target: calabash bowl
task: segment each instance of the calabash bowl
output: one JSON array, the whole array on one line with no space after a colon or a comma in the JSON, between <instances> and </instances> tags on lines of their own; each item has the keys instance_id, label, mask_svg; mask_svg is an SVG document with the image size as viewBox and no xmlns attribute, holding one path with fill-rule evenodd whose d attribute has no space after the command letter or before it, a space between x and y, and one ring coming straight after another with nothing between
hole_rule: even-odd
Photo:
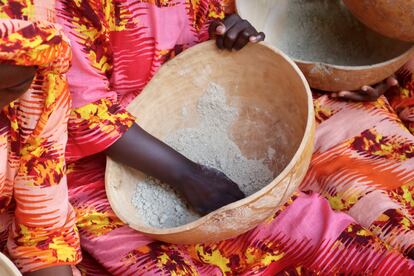
<instances>
[{"instance_id":1,"label":"calabash bowl","mask_svg":"<svg viewBox=\"0 0 414 276\"><path fill-rule=\"evenodd\" d=\"M267 154L269 145L277 152L269 164L269 169L273 170L275 177L267 186L244 199L223 207L195 221L178 227L163 229L152 227L144 223L143 217L132 204L132 199L137 183L146 177L141 173L108 159L106 171L106 190L111 206L119 218L131 227L156 239L172 243L187 244L224 240L246 232L272 216L279 206L285 203L301 182L308 168L312 153L315 127L313 106L310 89L303 75L295 64L286 55L270 46L264 44L250 45L241 51L232 53L216 49L214 42L206 42L185 51L163 66L139 96L129 105L128 110L137 117L137 123L148 132L161 140L175 130L194 126L198 124L197 102L209 84L214 83L225 89L228 104L239 109L239 117L231 127L232 139L248 159L261 159ZM183 118L182 109L186 108L187 116Z\"/></svg>"},{"instance_id":2,"label":"calabash bowl","mask_svg":"<svg viewBox=\"0 0 414 276\"><path fill-rule=\"evenodd\" d=\"M359 89L364 85L372 85L386 79L407 62L414 53L414 46L410 43L391 39L383 36L371 30L361 23L354 17L341 0L254 0L236 0L236 9L241 16L251 22L257 29L265 32L267 42L287 53L297 64L304 74L312 88L327 91L354 90ZM393 6L395 2L401 3L404 1L373 1L349 0L344 3L358 3L361 7L365 5L374 6L373 4L364 4L362 3L386 2ZM373 11L360 9L362 18ZM414 12L411 7L411 20L414 20ZM413 4L411 0L405 1Z\"/></svg>"},{"instance_id":3,"label":"calabash bowl","mask_svg":"<svg viewBox=\"0 0 414 276\"><path fill-rule=\"evenodd\" d=\"M385 36L400 40L414 42L414 0L395 0L391 1L387 0L343 0L344 3L356 17L370 28Z\"/></svg>"}]
</instances>

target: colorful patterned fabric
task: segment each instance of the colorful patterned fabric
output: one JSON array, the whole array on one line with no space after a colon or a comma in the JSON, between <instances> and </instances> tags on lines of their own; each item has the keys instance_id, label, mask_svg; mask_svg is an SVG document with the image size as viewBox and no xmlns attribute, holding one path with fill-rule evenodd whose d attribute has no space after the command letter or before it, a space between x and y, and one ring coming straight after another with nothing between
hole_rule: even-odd
<instances>
[{"instance_id":1,"label":"colorful patterned fabric","mask_svg":"<svg viewBox=\"0 0 414 276\"><path fill-rule=\"evenodd\" d=\"M397 75L400 85L391 89L375 103L346 103L333 100L326 96L317 95L315 101L316 119L318 123L316 147L312 162L306 178L301 186L301 190L312 190L320 193L327 198L334 210L347 213L362 225L371 231L390 246L400 251L408 258L414 259L413 195L414 173L414 138L413 134L414 112L414 79L412 73L401 74L400 70ZM408 63L414 64L414 59Z\"/></svg>"},{"instance_id":2,"label":"colorful patterned fabric","mask_svg":"<svg viewBox=\"0 0 414 276\"><path fill-rule=\"evenodd\" d=\"M73 65L68 75L73 102L76 109L72 112L69 127L68 160L74 160L101 152L114 142L131 126L135 119L124 108L143 88L162 64L182 51L200 42L208 39L208 26L212 19L224 17L224 6L219 0L185 1L121 1L117 0L103 1L86 1L60 0L58 7L59 18L73 44Z\"/></svg>"},{"instance_id":3,"label":"colorful patterned fabric","mask_svg":"<svg viewBox=\"0 0 414 276\"><path fill-rule=\"evenodd\" d=\"M401 88L390 89L387 94L387 97L392 107L398 115L401 120L410 131L412 133L414 133L414 82L412 82L414 69L414 59L412 59L397 74L401 85Z\"/></svg>"},{"instance_id":4,"label":"colorful patterned fabric","mask_svg":"<svg viewBox=\"0 0 414 276\"><path fill-rule=\"evenodd\" d=\"M78 226L81 234L85 260L77 267L86 275L207 275L317 275L331 275L342 273L346 275L411 275L414 271L414 262L407 259L396 250L390 247L371 232L362 227L346 214L333 212L327 200L316 194L310 193L301 193L292 197L286 205L275 211L275 215L253 230L235 238L212 244L202 244L185 246L165 243L154 240L131 229L119 221L111 210L104 191L104 171L105 159L99 159L94 156L77 163L78 167L69 176L69 183L78 183L75 187L70 188L70 198L78 212Z\"/></svg>"},{"instance_id":5,"label":"colorful patterned fabric","mask_svg":"<svg viewBox=\"0 0 414 276\"><path fill-rule=\"evenodd\" d=\"M209 22L224 15L224 8L230 6L229 1L209 0L142 1L138 0L59 0L58 16L72 42L74 54L73 67L69 73L69 83L75 106L69 122L68 165L69 198L77 213L77 223L81 237L84 259L79 268L86 275L330 275L337 274L414 275L413 261L409 258L412 243L411 212L412 172L414 168L411 144L414 138L398 117L406 108L397 113L392 109L399 104L398 95L391 106L384 96L375 103L349 103L332 100L327 96L315 95L315 106L318 123L316 149L309 173L302 187L305 193L298 193L284 206L275 211L275 215L252 231L235 238L217 243L182 246L155 241L127 227L113 213L106 197L104 185L105 156L101 153L123 135L135 119L123 109L142 90L161 64L187 48L206 39ZM414 81L410 81L394 92L402 96Z\"/></svg>"},{"instance_id":6,"label":"colorful patterned fabric","mask_svg":"<svg viewBox=\"0 0 414 276\"><path fill-rule=\"evenodd\" d=\"M414 100L414 78L404 79L398 75L401 86L390 89L387 93L388 99L382 96L376 103L349 103L333 100L326 96L321 97L315 100L316 115L318 124L315 150L310 169L300 189L305 190L310 190L320 193L329 200L334 210L347 213L362 225L374 233L389 245L399 250L406 255L414 258L414 199L414 135L408 130L413 126L409 116L401 116L413 112Z\"/></svg>"},{"instance_id":7,"label":"colorful patterned fabric","mask_svg":"<svg viewBox=\"0 0 414 276\"><path fill-rule=\"evenodd\" d=\"M65 158L65 149L67 141L67 125L70 109L70 97L64 73L69 69L71 54L70 47L61 30L54 23L54 1L29 1L14 0L0 2L0 63L4 63L27 66L38 66L38 71L31 87L22 97L2 110L0 125L0 239L1 251L5 250L23 273L51 266L77 264L81 258L78 233L75 225L76 219L75 213L68 200ZM7 249L3 248L7 239Z\"/></svg>"}]
</instances>

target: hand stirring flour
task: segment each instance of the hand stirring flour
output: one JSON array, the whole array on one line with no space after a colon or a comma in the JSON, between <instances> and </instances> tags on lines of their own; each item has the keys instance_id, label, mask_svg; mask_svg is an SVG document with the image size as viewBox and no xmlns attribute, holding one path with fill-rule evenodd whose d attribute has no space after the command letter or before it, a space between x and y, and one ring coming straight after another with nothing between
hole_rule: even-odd
<instances>
[{"instance_id":1,"label":"hand stirring flour","mask_svg":"<svg viewBox=\"0 0 414 276\"><path fill-rule=\"evenodd\" d=\"M246 195L250 195L264 187L272 181L273 174L265 163L265 159L257 160L250 160L245 157L237 146L232 140L229 134L232 123L239 117L237 108L227 105L225 92L223 88L215 84L211 83L198 102L197 109L201 121L198 127L181 129L167 136L163 141L188 158L203 165L215 168L223 172L235 182ZM199 215L188 209L185 203L169 186L151 178L147 178L144 182L138 183L133 199L133 204L144 217L145 222L153 227L165 228L176 227L198 219ZM275 153L274 149L270 148L268 159L272 158ZM186 116L185 109L182 116Z\"/></svg>"}]
</instances>

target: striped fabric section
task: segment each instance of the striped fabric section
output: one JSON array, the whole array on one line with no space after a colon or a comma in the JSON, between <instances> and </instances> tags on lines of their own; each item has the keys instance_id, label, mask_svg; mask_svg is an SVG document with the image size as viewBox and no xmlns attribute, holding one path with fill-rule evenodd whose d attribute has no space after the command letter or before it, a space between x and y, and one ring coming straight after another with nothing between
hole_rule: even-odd
<instances>
[{"instance_id":1,"label":"striped fabric section","mask_svg":"<svg viewBox=\"0 0 414 276\"><path fill-rule=\"evenodd\" d=\"M7 253L23 273L51 266L77 264L81 258L78 230L76 226L76 218L74 210L68 200L65 153L67 141L67 126L71 104L70 96L65 74L69 68L71 56L71 48L60 27L53 24L54 12L54 1L21 1L14 0L0 2L0 63L6 63L25 66L37 66L39 69L31 87L23 96L3 109L0 122L0 154L1 158L0 177L0 232L2 251L7 239Z\"/></svg>"}]
</instances>

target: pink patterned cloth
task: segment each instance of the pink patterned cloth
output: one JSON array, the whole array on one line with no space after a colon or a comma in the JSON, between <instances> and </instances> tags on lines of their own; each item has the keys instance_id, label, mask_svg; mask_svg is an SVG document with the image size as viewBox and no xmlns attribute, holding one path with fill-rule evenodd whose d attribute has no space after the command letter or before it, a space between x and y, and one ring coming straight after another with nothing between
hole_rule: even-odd
<instances>
[{"instance_id":1,"label":"pink patterned cloth","mask_svg":"<svg viewBox=\"0 0 414 276\"><path fill-rule=\"evenodd\" d=\"M129 228L116 217L107 200L104 187L105 157L102 152L123 135L134 121L133 117L125 111L125 106L138 95L163 63L189 47L208 38L207 29L212 19L224 17L224 1L216 0L59 0L58 17L72 43L74 50L73 66L69 74L69 83L75 106L69 121L69 140L67 150L69 165L68 183L70 200L76 210L84 260L79 267L84 274L91 275L272 275L348 274L414 275L413 263L409 258L413 243L410 200L412 179L414 139L402 123L385 98L369 104L338 102L326 96L315 95L315 106L318 122L316 150L303 190L320 192L323 196L310 192L295 194L285 206L280 207L272 218L247 233L232 239L212 244L180 245L168 244L153 240ZM394 233L403 233L402 238L396 239ZM370 208L363 208L359 202L369 204Z\"/></svg>"}]
</instances>

